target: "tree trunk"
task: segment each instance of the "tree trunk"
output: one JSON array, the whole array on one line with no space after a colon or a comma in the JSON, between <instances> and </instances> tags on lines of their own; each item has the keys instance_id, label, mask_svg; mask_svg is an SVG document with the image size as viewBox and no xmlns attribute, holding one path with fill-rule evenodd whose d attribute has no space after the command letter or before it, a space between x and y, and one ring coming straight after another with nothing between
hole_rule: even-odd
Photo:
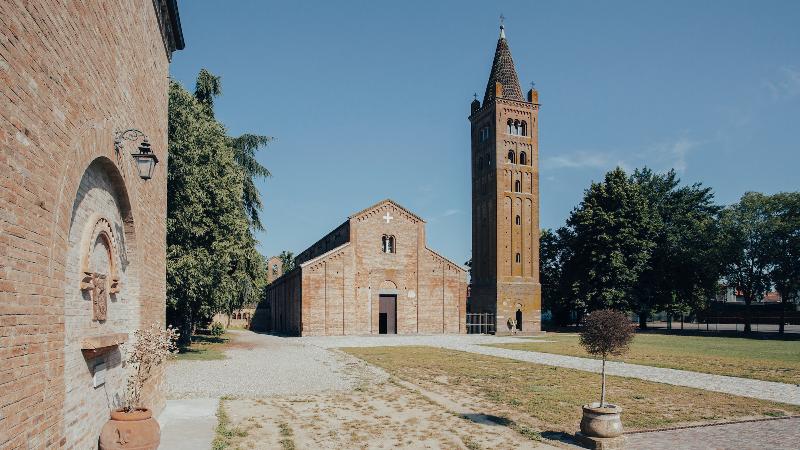
<instances>
[{"instance_id":1,"label":"tree trunk","mask_svg":"<svg viewBox=\"0 0 800 450\"><path fill-rule=\"evenodd\" d=\"M606 360L604 355L602 362L602 375L601 390L601 394L600 407L603 407L605 404L605 388L606 384L605 367Z\"/></svg>"},{"instance_id":2,"label":"tree trunk","mask_svg":"<svg viewBox=\"0 0 800 450\"><path fill-rule=\"evenodd\" d=\"M744 332L749 333L752 331L751 326L751 305L752 299L748 299L746 296L745 300L746 308L745 307L744 328Z\"/></svg>"},{"instance_id":3,"label":"tree trunk","mask_svg":"<svg viewBox=\"0 0 800 450\"><path fill-rule=\"evenodd\" d=\"M783 335L784 333L784 325L786 321L785 319L786 307L786 296L782 295L781 304L780 324L779 325L779 334Z\"/></svg>"},{"instance_id":4,"label":"tree trunk","mask_svg":"<svg viewBox=\"0 0 800 450\"><path fill-rule=\"evenodd\" d=\"M649 312L643 311L639 313L639 328L643 330L647 329L647 319L649 315Z\"/></svg>"},{"instance_id":5,"label":"tree trunk","mask_svg":"<svg viewBox=\"0 0 800 450\"><path fill-rule=\"evenodd\" d=\"M684 328L684 313L681 313L681 329L683 332Z\"/></svg>"}]
</instances>

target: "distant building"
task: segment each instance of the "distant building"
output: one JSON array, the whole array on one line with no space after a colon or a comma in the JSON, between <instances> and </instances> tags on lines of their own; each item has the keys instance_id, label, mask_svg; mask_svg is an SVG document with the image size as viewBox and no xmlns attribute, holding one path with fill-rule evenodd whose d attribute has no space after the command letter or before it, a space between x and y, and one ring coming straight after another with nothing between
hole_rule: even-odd
<instances>
[{"instance_id":1,"label":"distant building","mask_svg":"<svg viewBox=\"0 0 800 450\"><path fill-rule=\"evenodd\" d=\"M296 335L349 335L370 334L465 333L466 291L466 270L425 246L425 220L391 200L384 200L351 216L343 223L300 254L295 260L295 269L279 277L267 286L265 297L258 306L252 325L253 329Z\"/></svg>"},{"instance_id":2,"label":"distant building","mask_svg":"<svg viewBox=\"0 0 800 450\"><path fill-rule=\"evenodd\" d=\"M267 261L267 275L266 273L267 284L270 284L277 279L283 274L283 267L282 260L276 256L271 256Z\"/></svg>"}]
</instances>

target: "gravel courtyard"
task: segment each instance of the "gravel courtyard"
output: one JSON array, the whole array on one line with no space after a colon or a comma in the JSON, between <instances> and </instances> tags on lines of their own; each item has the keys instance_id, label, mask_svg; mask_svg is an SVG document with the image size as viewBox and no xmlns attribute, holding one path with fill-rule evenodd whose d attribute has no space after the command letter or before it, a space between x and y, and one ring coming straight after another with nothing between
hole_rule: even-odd
<instances>
[{"instance_id":1,"label":"gravel courtyard","mask_svg":"<svg viewBox=\"0 0 800 450\"><path fill-rule=\"evenodd\" d=\"M256 397L309 394L331 391L351 390L365 381L378 382L388 379L388 375L356 358L298 341L279 337L238 330L230 330L232 345L225 352L227 358L223 360L201 361L172 361L167 369L166 386L169 398L240 397Z\"/></svg>"}]
</instances>

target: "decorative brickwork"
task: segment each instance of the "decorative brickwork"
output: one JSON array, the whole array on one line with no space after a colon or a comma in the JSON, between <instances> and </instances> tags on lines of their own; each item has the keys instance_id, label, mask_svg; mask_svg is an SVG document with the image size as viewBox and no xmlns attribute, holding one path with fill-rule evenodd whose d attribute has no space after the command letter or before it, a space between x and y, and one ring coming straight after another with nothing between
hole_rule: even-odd
<instances>
[{"instance_id":1,"label":"decorative brickwork","mask_svg":"<svg viewBox=\"0 0 800 450\"><path fill-rule=\"evenodd\" d=\"M127 148L117 154L113 140L115 131L135 127L145 132L160 160L166 163L167 129L168 48L183 48L182 39L162 36L159 18L170 21L170 31L180 30L174 3L167 0L120 0L80 2L34 2L9 0L0 2L0 448L95 448L101 428L121 394L126 375L119 346L137 327L154 322L164 323L165 263L166 164L159 164L151 181L140 180ZM158 412L164 402L158 375L146 389L145 404ZM94 387L92 377L99 363L105 363L105 384Z\"/></svg>"},{"instance_id":2,"label":"decorative brickwork","mask_svg":"<svg viewBox=\"0 0 800 450\"><path fill-rule=\"evenodd\" d=\"M495 313L498 334L513 333L532 333L540 331L541 301L541 287L539 283L539 240L538 93L533 89L529 91L527 101L522 100L518 79L504 33L501 29L483 106L477 99L472 102L470 116L472 140L472 244L473 260L470 298L468 308L471 313Z\"/></svg>"},{"instance_id":3,"label":"decorative brickwork","mask_svg":"<svg viewBox=\"0 0 800 450\"><path fill-rule=\"evenodd\" d=\"M392 321L398 334L433 333L465 333L466 272L457 264L428 249L425 243L425 221L389 199L351 216L348 220L298 256L295 269L279 278L268 287L266 297L255 313L252 328L298 335L341 335L380 334L385 320ZM381 298L395 313L381 319Z\"/></svg>"}]
</instances>

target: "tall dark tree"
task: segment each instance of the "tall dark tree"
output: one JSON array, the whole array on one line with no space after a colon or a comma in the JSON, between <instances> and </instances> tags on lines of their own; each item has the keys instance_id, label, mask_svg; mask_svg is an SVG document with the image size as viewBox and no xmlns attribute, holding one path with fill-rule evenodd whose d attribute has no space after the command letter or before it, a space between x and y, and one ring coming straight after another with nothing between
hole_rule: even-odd
<instances>
[{"instance_id":1,"label":"tall dark tree","mask_svg":"<svg viewBox=\"0 0 800 450\"><path fill-rule=\"evenodd\" d=\"M782 300L781 316L779 332L784 334L785 314L788 305L798 302L800 294L800 192L777 193L769 198L769 205L770 215L768 228L770 271L769 270L770 279Z\"/></svg>"},{"instance_id":2,"label":"tall dark tree","mask_svg":"<svg viewBox=\"0 0 800 450\"><path fill-rule=\"evenodd\" d=\"M286 274L295 268L294 256L293 252L284 250L278 256L282 263L282 273Z\"/></svg>"},{"instance_id":3,"label":"tall dark tree","mask_svg":"<svg viewBox=\"0 0 800 450\"><path fill-rule=\"evenodd\" d=\"M751 332L751 303L762 298L771 286L770 273L770 260L771 246L769 233L770 221L770 202L768 197L760 193L748 192L741 198L739 202L724 209L721 214L720 224L722 233L721 256L725 263L724 276L727 286L734 288L743 295L746 306L745 323L744 332Z\"/></svg>"},{"instance_id":4,"label":"tall dark tree","mask_svg":"<svg viewBox=\"0 0 800 450\"><path fill-rule=\"evenodd\" d=\"M540 237L540 280L542 288L542 303L543 309L550 311L554 322L558 325L563 326L570 324L572 313L576 308L574 299L566 284L565 270L572 256L571 241L571 235L569 229L563 227L555 231L547 229L542 230Z\"/></svg>"},{"instance_id":5,"label":"tall dark tree","mask_svg":"<svg viewBox=\"0 0 800 450\"><path fill-rule=\"evenodd\" d=\"M640 275L647 269L655 243L656 215L637 185L633 183L622 169L618 168L607 173L603 182L593 184L586 190L583 201L572 213L567 222L573 236L571 245L573 254L568 266L569 276L568 281L576 302L583 303L588 311L607 308L633 312L637 306L634 300Z\"/></svg>"},{"instance_id":6,"label":"tall dark tree","mask_svg":"<svg viewBox=\"0 0 800 450\"><path fill-rule=\"evenodd\" d=\"M673 169L661 175L647 168L635 170L630 180L637 185L655 214L654 245L649 264L639 278L635 292L641 328L646 328L646 320L651 311L665 310L673 314L700 310L704 308L708 298L714 295L722 269L717 251L718 232L716 219L720 208L714 204L712 190L697 183L690 186L680 186L680 180Z\"/></svg>"}]
</instances>

